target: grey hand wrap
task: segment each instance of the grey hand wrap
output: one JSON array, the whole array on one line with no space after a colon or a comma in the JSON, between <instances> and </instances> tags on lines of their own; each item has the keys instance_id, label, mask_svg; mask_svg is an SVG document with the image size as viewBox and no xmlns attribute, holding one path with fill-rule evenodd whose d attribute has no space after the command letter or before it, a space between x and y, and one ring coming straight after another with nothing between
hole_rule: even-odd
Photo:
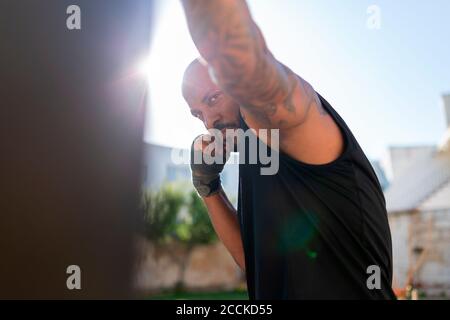
<instances>
[{"instance_id":1,"label":"grey hand wrap","mask_svg":"<svg viewBox=\"0 0 450 320\"><path fill-rule=\"evenodd\" d=\"M209 164L205 163L202 151L194 149L194 144L198 136L194 141L191 146L191 161L190 159L192 174L192 178L193 184L200 196L205 197L210 196L219 192L221 188L220 174L224 168L225 162L221 164L215 163Z\"/></svg>"}]
</instances>

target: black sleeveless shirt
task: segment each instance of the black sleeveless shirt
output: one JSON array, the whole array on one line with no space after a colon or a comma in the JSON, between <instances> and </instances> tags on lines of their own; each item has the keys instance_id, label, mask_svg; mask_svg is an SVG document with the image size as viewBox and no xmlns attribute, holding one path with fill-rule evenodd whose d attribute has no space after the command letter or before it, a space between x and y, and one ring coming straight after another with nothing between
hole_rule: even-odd
<instances>
[{"instance_id":1,"label":"black sleeveless shirt","mask_svg":"<svg viewBox=\"0 0 450 320\"><path fill-rule=\"evenodd\" d=\"M384 197L378 180L372 167L352 133L343 120L325 99L319 95L322 104L340 128L345 142L344 152L334 161L324 165L310 165L298 161L279 151L279 172L274 175L261 175L260 168L265 166L258 160L256 164L246 162L239 165L238 215L245 254L247 285L250 299L396 299L391 287L392 279L392 247ZM372 288L376 281L372 276L379 276L380 289ZM249 142L245 141L245 155L249 155ZM241 117L242 130L248 127Z\"/></svg>"}]
</instances>

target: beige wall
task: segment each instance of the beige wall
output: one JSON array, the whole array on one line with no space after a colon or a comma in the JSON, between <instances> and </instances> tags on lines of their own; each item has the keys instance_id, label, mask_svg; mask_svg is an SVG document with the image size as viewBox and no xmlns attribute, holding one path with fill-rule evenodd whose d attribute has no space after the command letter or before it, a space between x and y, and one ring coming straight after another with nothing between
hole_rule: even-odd
<instances>
[{"instance_id":1,"label":"beige wall","mask_svg":"<svg viewBox=\"0 0 450 320\"><path fill-rule=\"evenodd\" d=\"M439 211L425 211L421 212L392 214L390 216L390 223L393 241L394 275L394 286L403 288L406 284L408 272L414 272L413 281L414 284L421 287L429 295L435 296L445 292L450 296L450 210L441 210Z\"/></svg>"},{"instance_id":2,"label":"beige wall","mask_svg":"<svg viewBox=\"0 0 450 320\"><path fill-rule=\"evenodd\" d=\"M410 215L406 213L398 213L390 215L389 220L391 231L392 236L393 256L393 270L394 276L393 283L393 287L404 288L406 285L409 262L408 247L408 242L409 232L408 232L410 221Z\"/></svg>"},{"instance_id":3,"label":"beige wall","mask_svg":"<svg viewBox=\"0 0 450 320\"><path fill-rule=\"evenodd\" d=\"M138 291L146 293L156 293L173 289L181 283L184 289L191 291L226 290L230 290L242 287L245 283L245 279L243 274L226 249L221 242L210 245L197 245L191 249L179 243L173 243L169 245L158 246L143 239L139 239L139 244L140 258L136 267L136 287Z\"/></svg>"}]
</instances>

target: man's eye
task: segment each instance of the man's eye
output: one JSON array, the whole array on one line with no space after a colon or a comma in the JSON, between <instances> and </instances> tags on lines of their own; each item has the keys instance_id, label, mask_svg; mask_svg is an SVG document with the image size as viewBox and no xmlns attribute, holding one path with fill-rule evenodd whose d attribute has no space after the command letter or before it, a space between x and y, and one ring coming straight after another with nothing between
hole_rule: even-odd
<instances>
[{"instance_id":1,"label":"man's eye","mask_svg":"<svg viewBox=\"0 0 450 320\"><path fill-rule=\"evenodd\" d=\"M210 106L215 104L219 98L220 97L220 93L216 93L210 97L209 100L208 104L210 105Z\"/></svg>"}]
</instances>

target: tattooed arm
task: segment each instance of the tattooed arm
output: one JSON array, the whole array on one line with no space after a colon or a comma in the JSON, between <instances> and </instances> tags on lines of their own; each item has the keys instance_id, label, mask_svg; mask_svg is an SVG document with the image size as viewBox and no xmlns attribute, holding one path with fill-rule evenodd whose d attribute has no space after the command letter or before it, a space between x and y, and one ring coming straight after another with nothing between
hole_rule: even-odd
<instances>
[{"instance_id":1,"label":"tattooed arm","mask_svg":"<svg viewBox=\"0 0 450 320\"><path fill-rule=\"evenodd\" d=\"M295 159L312 164L324 164L336 159L343 150L343 139L337 125L323 108L317 95L312 86L277 60L268 49L261 32L253 20L245 0L182 0L191 36L202 57L207 61L213 79L220 88L240 104L242 113L247 124L253 129L274 128L280 129L280 149Z\"/></svg>"},{"instance_id":2,"label":"tattooed arm","mask_svg":"<svg viewBox=\"0 0 450 320\"><path fill-rule=\"evenodd\" d=\"M191 35L202 57L207 61L214 79L221 89L240 103L243 113L250 122L261 128L288 128L302 123L312 105L323 111L312 87L288 68L276 60L267 47L261 32L252 19L246 3L242 0L183 0L187 21Z\"/></svg>"}]
</instances>

